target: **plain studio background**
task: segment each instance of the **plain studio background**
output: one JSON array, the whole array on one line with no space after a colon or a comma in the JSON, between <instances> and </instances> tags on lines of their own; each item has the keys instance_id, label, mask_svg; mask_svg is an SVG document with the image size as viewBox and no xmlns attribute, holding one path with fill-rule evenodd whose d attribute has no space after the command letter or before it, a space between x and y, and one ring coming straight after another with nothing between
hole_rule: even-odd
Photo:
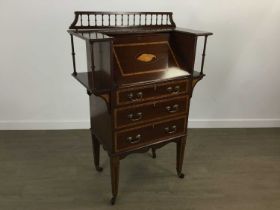
<instances>
[{"instance_id":1,"label":"plain studio background","mask_svg":"<svg viewBox=\"0 0 280 210\"><path fill-rule=\"evenodd\" d=\"M205 68L206 78L197 85L192 99L190 117L190 127L262 127L280 126L280 58L279 54L280 40L280 0L245 0L228 1L214 0L210 1L202 0L157 0L153 1L147 0L138 1L124 0L106 0L102 1L92 0L75 1L71 0L54 1L32 0L19 1L13 0L0 0L0 24L1 28L0 47L0 99L0 129L53 129L76 128L89 128L89 110L88 97L84 88L70 76L72 69L70 38L66 31L73 19L75 10L138 11L172 11L177 26L211 31L215 35L209 38ZM85 46L83 42L77 42L78 71L85 71ZM201 57L200 52L197 58L199 67Z\"/></svg>"}]
</instances>

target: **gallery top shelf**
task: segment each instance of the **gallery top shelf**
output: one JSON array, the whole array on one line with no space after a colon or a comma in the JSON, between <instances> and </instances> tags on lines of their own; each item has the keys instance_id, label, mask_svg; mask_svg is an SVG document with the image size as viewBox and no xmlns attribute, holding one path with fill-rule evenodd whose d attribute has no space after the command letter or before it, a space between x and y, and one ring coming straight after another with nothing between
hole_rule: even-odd
<instances>
[{"instance_id":1,"label":"gallery top shelf","mask_svg":"<svg viewBox=\"0 0 280 210\"><path fill-rule=\"evenodd\" d=\"M205 36L212 35L212 33L208 32L186 29L180 28L176 28L176 24L173 20L173 12L107 12L85 11L76 11L74 20L70 26L68 32L83 39L88 40L106 40L111 38L105 34L135 33L149 33L166 32L175 31L192 35L197 36Z\"/></svg>"},{"instance_id":2,"label":"gallery top shelf","mask_svg":"<svg viewBox=\"0 0 280 210\"><path fill-rule=\"evenodd\" d=\"M143 27L156 28L169 28L171 29L176 27L174 20L173 22L172 12L107 12L85 11L75 11L75 18L73 22L68 29L77 29L75 30L84 29L97 29L112 28L112 29L117 27L122 28L128 28L135 27L139 28Z\"/></svg>"}]
</instances>

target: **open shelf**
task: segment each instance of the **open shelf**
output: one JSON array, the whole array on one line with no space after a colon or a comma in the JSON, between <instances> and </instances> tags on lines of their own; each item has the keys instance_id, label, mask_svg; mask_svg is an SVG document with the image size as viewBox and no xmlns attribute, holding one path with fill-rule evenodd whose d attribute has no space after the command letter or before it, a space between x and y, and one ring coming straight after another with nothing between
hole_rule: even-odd
<instances>
[{"instance_id":1,"label":"open shelf","mask_svg":"<svg viewBox=\"0 0 280 210\"><path fill-rule=\"evenodd\" d=\"M144 85L149 84L160 81L167 81L176 79L180 79L191 76L188 72L177 68L171 68L164 71L155 72L148 74L136 75L127 77L123 77L119 78L117 84L116 82L117 87L129 87L137 85ZM110 83L110 76L102 71L95 71L95 77L94 81L91 72L85 72L77 73L77 75L72 76L81 83L87 90L92 90L96 95L107 93L111 91L112 86ZM201 75L200 72L194 71L193 75L194 79L200 79L205 75ZM95 83L93 86L93 80Z\"/></svg>"}]
</instances>

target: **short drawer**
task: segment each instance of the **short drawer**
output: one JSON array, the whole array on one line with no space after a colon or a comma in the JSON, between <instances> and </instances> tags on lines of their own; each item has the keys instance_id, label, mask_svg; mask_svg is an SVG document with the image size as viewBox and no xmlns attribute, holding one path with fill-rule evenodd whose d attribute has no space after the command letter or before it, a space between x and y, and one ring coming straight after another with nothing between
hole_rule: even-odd
<instances>
[{"instance_id":1,"label":"short drawer","mask_svg":"<svg viewBox=\"0 0 280 210\"><path fill-rule=\"evenodd\" d=\"M157 95L169 95L167 96L173 95L177 95L183 93L188 93L188 90L187 81L185 80L177 82L175 82L165 83L157 85L157 90L156 88Z\"/></svg>"},{"instance_id":2,"label":"short drawer","mask_svg":"<svg viewBox=\"0 0 280 210\"><path fill-rule=\"evenodd\" d=\"M180 135L184 135L186 130L186 117L174 118L176 119L163 121L156 123L147 125L132 129L128 129L121 131L115 133L115 151L119 151L131 149L146 145L160 140L161 141L165 139L169 139L173 137L176 137Z\"/></svg>"},{"instance_id":3,"label":"short drawer","mask_svg":"<svg viewBox=\"0 0 280 210\"><path fill-rule=\"evenodd\" d=\"M162 83L159 83L151 85L137 87L125 89L118 90L116 94L117 102L118 105L129 104L137 103L142 102L153 99L158 99L160 98L173 96L183 94L189 94L189 89L188 80L180 80L176 81Z\"/></svg>"},{"instance_id":4,"label":"short drawer","mask_svg":"<svg viewBox=\"0 0 280 210\"><path fill-rule=\"evenodd\" d=\"M148 86L133 88L122 90L117 91L117 104L128 104L140 102L154 97L155 95L155 87L150 85Z\"/></svg>"},{"instance_id":5,"label":"short drawer","mask_svg":"<svg viewBox=\"0 0 280 210\"><path fill-rule=\"evenodd\" d=\"M115 121L115 128L121 128L127 126L131 126L136 124L145 123L159 119L168 118L172 117L176 115L187 113L188 108L189 100L188 96L181 96L179 97L175 97L171 99L159 100L154 102L146 103L140 105L136 105L131 107L123 107L115 109L114 115Z\"/></svg>"}]
</instances>

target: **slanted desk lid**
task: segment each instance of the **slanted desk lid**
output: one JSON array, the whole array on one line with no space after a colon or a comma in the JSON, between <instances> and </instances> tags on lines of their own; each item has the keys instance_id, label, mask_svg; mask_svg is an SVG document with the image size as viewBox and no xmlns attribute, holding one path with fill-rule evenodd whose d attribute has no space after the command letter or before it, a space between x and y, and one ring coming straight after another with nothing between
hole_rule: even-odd
<instances>
[{"instance_id":1,"label":"slanted desk lid","mask_svg":"<svg viewBox=\"0 0 280 210\"><path fill-rule=\"evenodd\" d=\"M114 58L116 62L116 67L119 71L122 76L130 76L140 74L144 74L157 72L164 71L171 67L175 67L179 68L179 66L172 50L168 42L169 41L161 41L159 42L138 43L116 44L114 46Z\"/></svg>"}]
</instances>

